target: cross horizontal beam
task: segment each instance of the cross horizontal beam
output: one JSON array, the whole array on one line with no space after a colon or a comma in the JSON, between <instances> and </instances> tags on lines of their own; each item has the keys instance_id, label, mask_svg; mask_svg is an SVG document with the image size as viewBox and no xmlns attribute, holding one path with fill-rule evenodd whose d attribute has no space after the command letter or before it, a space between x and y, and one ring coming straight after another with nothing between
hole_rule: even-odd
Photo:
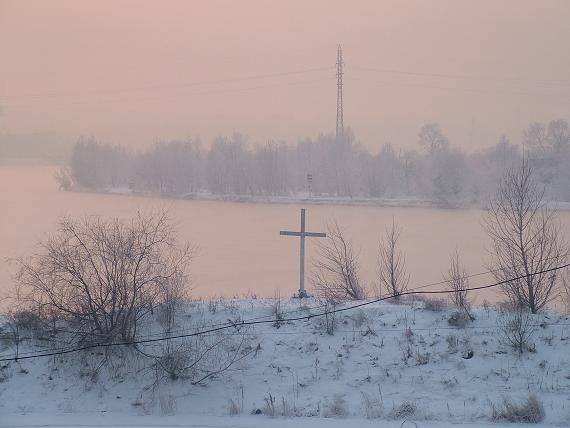
<instances>
[{"instance_id":1,"label":"cross horizontal beam","mask_svg":"<svg viewBox=\"0 0 570 428\"><path fill-rule=\"evenodd\" d=\"M280 231L280 235L289 236L294 236L301 237L299 236L312 237L326 237L326 233L310 232L304 232L284 231Z\"/></svg>"}]
</instances>

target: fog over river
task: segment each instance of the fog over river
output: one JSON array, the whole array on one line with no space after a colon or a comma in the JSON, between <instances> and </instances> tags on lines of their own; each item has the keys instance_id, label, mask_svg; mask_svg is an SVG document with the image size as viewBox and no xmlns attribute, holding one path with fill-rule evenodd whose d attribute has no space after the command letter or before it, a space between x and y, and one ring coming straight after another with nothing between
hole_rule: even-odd
<instances>
[{"instance_id":1,"label":"fog over river","mask_svg":"<svg viewBox=\"0 0 570 428\"><path fill-rule=\"evenodd\" d=\"M199 255L192 264L193 296L242 295L248 293L260 296L274 296L277 289L283 297L291 294L298 289L298 239L279 235L279 230L298 230L300 205L240 203L189 200L174 200L147 197L97 194L59 191L53 176L56 168L40 166L2 166L0 170L0 291L4 292L12 286L15 267L7 259L30 254L39 240L54 229L60 216L81 216L94 214L117 217L129 217L139 210L146 211L166 209L177 226L179 238L199 245ZM335 219L345 230L360 252L362 278L368 286L376 279L376 257L379 238L394 217L402 228L402 243L411 277L410 288L442 280L442 271L447 269L450 254L458 248L469 273L484 272L489 255L486 250L487 240L481 224L482 210L314 205L304 205L307 210L307 230L317 232L324 231L326 222ZM567 236L570 231L570 212L560 212L559 218ZM307 249L308 258L307 271L316 252L314 238L309 238ZM472 287L493 281L489 274L471 279ZM477 302L498 299L496 293L489 291L477 298Z\"/></svg>"}]
</instances>

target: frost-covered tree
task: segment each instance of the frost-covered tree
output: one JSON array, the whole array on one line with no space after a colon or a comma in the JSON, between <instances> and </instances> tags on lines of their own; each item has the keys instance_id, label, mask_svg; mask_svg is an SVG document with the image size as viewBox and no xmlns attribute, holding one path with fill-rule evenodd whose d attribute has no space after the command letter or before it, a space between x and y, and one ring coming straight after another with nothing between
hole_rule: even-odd
<instances>
[{"instance_id":1,"label":"frost-covered tree","mask_svg":"<svg viewBox=\"0 0 570 428\"><path fill-rule=\"evenodd\" d=\"M444 150L449 146L449 142L447 138L444 134L440 127L438 123L430 123L422 126L418 135L418 144L425 150L429 153L433 153L439 150Z\"/></svg>"},{"instance_id":2,"label":"frost-covered tree","mask_svg":"<svg viewBox=\"0 0 570 428\"><path fill-rule=\"evenodd\" d=\"M490 238L493 258L491 266L497 281L506 282L501 288L514 307L523 307L535 314L550 301L560 273L556 271L544 272L564 263L567 251L562 232L556 220L556 212L545 205L543 199L544 191L541 185L537 183L533 169L526 158L521 164L509 169L504 176L494 198L490 201L485 220L485 227Z\"/></svg>"},{"instance_id":3,"label":"frost-covered tree","mask_svg":"<svg viewBox=\"0 0 570 428\"><path fill-rule=\"evenodd\" d=\"M469 279L465 267L461 261L459 251L457 250L451 255L448 271L443 275L450 293L449 297L454 306L464 315L470 319L472 319L471 310L471 304L467 290L469 287Z\"/></svg>"},{"instance_id":4,"label":"frost-covered tree","mask_svg":"<svg viewBox=\"0 0 570 428\"><path fill-rule=\"evenodd\" d=\"M358 255L351 241L337 223L333 222L327 228L327 237L317 243L318 249L318 257L314 264L311 280L314 290L318 297L330 302L338 303L347 300L359 300L366 297L366 291L360 279Z\"/></svg>"},{"instance_id":5,"label":"frost-covered tree","mask_svg":"<svg viewBox=\"0 0 570 428\"><path fill-rule=\"evenodd\" d=\"M380 289L378 294L382 294L382 290L386 291L388 295L396 298L406 291L410 277L407 271L405 256L400 247L401 228L396 223L393 218L391 225L386 228L384 236L380 241L377 258L377 268L378 280Z\"/></svg>"},{"instance_id":6,"label":"frost-covered tree","mask_svg":"<svg viewBox=\"0 0 570 428\"><path fill-rule=\"evenodd\" d=\"M29 257L18 259L19 271L17 277L22 298L29 304L31 310L38 310L41 318L46 318L46 314L59 320L66 321L76 337L89 342L104 342L118 340L130 341L136 338L139 324L143 317L164 303L172 300L173 292L184 288L193 251L189 244L177 246L173 228L165 213L149 216L140 214L128 221L90 217L80 220L68 218L61 220L55 233L42 242L37 253Z\"/></svg>"}]
</instances>

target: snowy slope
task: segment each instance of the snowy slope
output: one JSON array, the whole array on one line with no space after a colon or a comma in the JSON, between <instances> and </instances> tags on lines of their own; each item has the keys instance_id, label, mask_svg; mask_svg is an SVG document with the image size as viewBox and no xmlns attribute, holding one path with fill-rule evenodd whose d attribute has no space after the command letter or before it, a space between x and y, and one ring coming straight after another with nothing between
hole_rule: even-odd
<instances>
[{"instance_id":1,"label":"snowy slope","mask_svg":"<svg viewBox=\"0 0 570 428\"><path fill-rule=\"evenodd\" d=\"M156 374L135 351L127 350L97 372L93 368L102 361L101 350L8 363L1 371L0 394L0 426L44 424L74 425L80 422L113 425L192 424L196 426L269 426L367 426L378 425L378 418L389 426L400 426L405 419L418 421L418 426L447 426L451 424L490 424L491 403L499 404L504 396L519 402L533 392L543 404L546 416L542 425L570 426L570 319L556 314L537 315L533 321L536 326L533 341L537 350L520 355L501 342L494 310L480 308L475 311L476 320L465 328L452 327L447 322L451 310L427 311L421 301L407 304L376 303L362 308L337 314L334 335L327 334L324 318L308 318L319 305L312 300L281 302L285 316L308 316L305 320L275 325L271 323L240 329L233 328L210 336L227 339L229 349L240 349L245 357L226 371L200 385L193 385L185 378L156 380ZM177 334L237 319L272 319L274 300L241 299L190 303L183 308L182 320L173 333ZM146 328L144 337L159 337L159 323L151 323ZM163 343L142 345L145 352L154 353ZM28 344L20 356L46 346ZM0 356L12 355L14 349L3 346ZM276 417L270 419L271 407Z\"/></svg>"}]
</instances>

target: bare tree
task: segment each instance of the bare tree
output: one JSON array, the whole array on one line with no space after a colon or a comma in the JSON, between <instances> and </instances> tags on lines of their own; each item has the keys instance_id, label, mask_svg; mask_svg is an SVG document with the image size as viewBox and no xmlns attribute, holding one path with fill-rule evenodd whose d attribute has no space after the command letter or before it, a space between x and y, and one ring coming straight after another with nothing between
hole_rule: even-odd
<instances>
[{"instance_id":1,"label":"bare tree","mask_svg":"<svg viewBox=\"0 0 570 428\"><path fill-rule=\"evenodd\" d=\"M107 220L99 217L90 217L80 220L66 218L61 220L57 232L40 244L40 251L27 259L19 259L18 282L26 291L26 300L43 314L51 314L69 323L82 340L93 341L110 341L117 338L128 341L135 339L139 321L163 302L168 302L185 282L193 251L189 244L179 247L176 243L172 226L166 214L144 215L140 214L128 221L116 219ZM166 290L175 285L177 289Z\"/></svg>"},{"instance_id":2,"label":"bare tree","mask_svg":"<svg viewBox=\"0 0 570 428\"><path fill-rule=\"evenodd\" d=\"M400 249L400 240L401 230L393 218L391 226L387 227L384 236L379 245L377 261L377 267L380 290L380 295L382 288L386 289L387 294L396 298L401 294L406 291L410 278L405 265L406 263L404 254Z\"/></svg>"},{"instance_id":3,"label":"bare tree","mask_svg":"<svg viewBox=\"0 0 570 428\"><path fill-rule=\"evenodd\" d=\"M561 274L561 296L562 302L567 313L570 313L570 268L566 267Z\"/></svg>"},{"instance_id":4,"label":"bare tree","mask_svg":"<svg viewBox=\"0 0 570 428\"><path fill-rule=\"evenodd\" d=\"M469 287L469 279L465 268L461 262L459 252L456 250L450 259L450 263L448 271L444 275L444 279L447 283L448 288L451 292L450 295L450 299L456 308L463 314L470 319L473 319L470 309L472 308L469 300L467 288Z\"/></svg>"},{"instance_id":5,"label":"bare tree","mask_svg":"<svg viewBox=\"0 0 570 428\"><path fill-rule=\"evenodd\" d=\"M564 263L566 251L564 240L556 219L556 212L545 205L543 199L544 191L536 182L532 169L527 160L523 160L521 165L510 168L505 174L498 189L495 199L490 202L484 224L491 239L493 260L491 266L497 281L507 281L502 288L507 297L515 307L523 307L535 314L549 302L560 274L558 271L543 272Z\"/></svg>"},{"instance_id":6,"label":"bare tree","mask_svg":"<svg viewBox=\"0 0 570 428\"><path fill-rule=\"evenodd\" d=\"M333 222L327 226L327 235L326 239L318 243L318 252L319 256L317 260L314 264L314 271L311 280L316 293L319 297L331 302L338 302L346 300L357 300L365 298L365 290L359 279L358 255L354 250L351 241L345 237L344 233L337 223Z\"/></svg>"}]
</instances>

